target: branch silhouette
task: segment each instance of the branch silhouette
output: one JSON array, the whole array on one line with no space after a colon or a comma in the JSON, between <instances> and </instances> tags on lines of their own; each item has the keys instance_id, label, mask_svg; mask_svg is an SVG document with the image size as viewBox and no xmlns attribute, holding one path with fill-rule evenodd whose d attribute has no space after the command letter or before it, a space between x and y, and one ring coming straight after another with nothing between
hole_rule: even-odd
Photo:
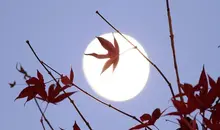
<instances>
[{"instance_id":1,"label":"branch silhouette","mask_svg":"<svg viewBox=\"0 0 220 130\"><path fill-rule=\"evenodd\" d=\"M29 41L27 40L26 42L33 53L37 59L43 67L52 78L57 84L59 84L56 79L52 74L43 63L38 56L32 47ZM93 130L92 129L90 125L83 115L82 114L74 102L74 100L72 100L68 95L68 98L71 104L73 105L77 112L83 120L89 129L89 130ZM66 94L65 90L62 91Z\"/></svg>"},{"instance_id":2,"label":"branch silhouette","mask_svg":"<svg viewBox=\"0 0 220 130\"><path fill-rule=\"evenodd\" d=\"M36 98L34 98L34 100L42 116L47 123L51 130L55 130L54 129L47 118L46 117L44 113L40 107L40 106ZM42 125L45 130L44 124L43 126L43 121L41 120ZM41 117L41 119L42 119L42 118Z\"/></svg>"},{"instance_id":3,"label":"branch silhouette","mask_svg":"<svg viewBox=\"0 0 220 130\"><path fill-rule=\"evenodd\" d=\"M170 14L169 0L166 0L167 14L169 27L170 37L172 51L173 57L174 66L176 75L176 77L178 88L179 93L182 94L180 80L179 75L177 62L176 57L175 47L174 38L172 23L171 12ZM181 101L184 101L182 96L180 96Z\"/></svg>"},{"instance_id":4,"label":"branch silhouette","mask_svg":"<svg viewBox=\"0 0 220 130\"><path fill-rule=\"evenodd\" d=\"M137 117L123 111L113 106L112 105L105 102L97 98L86 91L75 84L73 82L72 85L82 92L96 101L114 110L120 113L133 119L142 124L143 124L143 122L137 118ZM63 75L57 71L50 66L44 62L42 62L44 65L53 71L60 76ZM146 127L150 130L153 130L149 127Z\"/></svg>"},{"instance_id":5,"label":"branch silhouette","mask_svg":"<svg viewBox=\"0 0 220 130\"><path fill-rule=\"evenodd\" d=\"M95 12L111 27L118 33L129 43L134 47L135 47L136 50L150 63L160 74L166 82L168 85L170 89L172 95L174 98L174 94L175 95L171 84L164 74L162 72L157 66L156 64L155 64L147 57L140 51L138 47L137 47L129 40L116 28L106 19L97 11Z\"/></svg>"}]
</instances>

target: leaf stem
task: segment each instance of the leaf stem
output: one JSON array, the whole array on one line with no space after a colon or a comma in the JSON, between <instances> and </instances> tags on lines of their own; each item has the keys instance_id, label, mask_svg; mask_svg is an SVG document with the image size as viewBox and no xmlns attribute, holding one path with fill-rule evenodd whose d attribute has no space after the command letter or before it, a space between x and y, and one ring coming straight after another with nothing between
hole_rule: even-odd
<instances>
[{"instance_id":1,"label":"leaf stem","mask_svg":"<svg viewBox=\"0 0 220 130\"><path fill-rule=\"evenodd\" d=\"M155 68L160 74L166 82L168 85L170 89L171 93L174 98L174 95L175 97L174 92L172 88L172 85L171 84L162 72L157 66L157 65L153 63L150 59L141 52L138 47L137 47L129 40L117 29L107 20L97 11L95 12L111 27L118 33L128 42L134 47L135 47L140 54Z\"/></svg>"},{"instance_id":2,"label":"leaf stem","mask_svg":"<svg viewBox=\"0 0 220 130\"><path fill-rule=\"evenodd\" d=\"M169 0L166 0L167 15L168 19L169 28L170 36L171 46L173 55L173 59L174 65L176 76L178 88L178 90L180 94L180 98L182 102L184 101L182 96L181 96L182 94L180 80L179 75L177 62L176 57L175 46L174 41L174 37L172 23L171 12L170 14Z\"/></svg>"},{"instance_id":3,"label":"leaf stem","mask_svg":"<svg viewBox=\"0 0 220 130\"><path fill-rule=\"evenodd\" d=\"M42 116L47 123L51 130L54 130L48 119L46 117L44 113L40 107L40 106L36 98L34 98L36 104ZM44 128L43 122L41 121L43 128ZM41 117L41 119L42 119L42 118Z\"/></svg>"},{"instance_id":4,"label":"leaf stem","mask_svg":"<svg viewBox=\"0 0 220 130\"><path fill-rule=\"evenodd\" d=\"M59 84L56 79L48 69L45 65L44 63L43 65L43 63L38 56L30 44L31 43L27 40L26 42L33 53L37 59L43 67L52 78L57 84ZM93 130L92 129L90 125L83 115L82 114L74 102L69 96L68 98L69 100L76 110L77 112L83 120L89 129L89 130ZM66 93L64 90L62 91L65 93Z\"/></svg>"}]
</instances>

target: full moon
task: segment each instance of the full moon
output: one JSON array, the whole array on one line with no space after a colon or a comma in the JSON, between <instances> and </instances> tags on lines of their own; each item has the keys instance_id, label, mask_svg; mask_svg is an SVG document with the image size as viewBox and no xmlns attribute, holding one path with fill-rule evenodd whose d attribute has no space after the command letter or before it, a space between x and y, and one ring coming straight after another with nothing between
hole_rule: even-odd
<instances>
[{"instance_id":1,"label":"full moon","mask_svg":"<svg viewBox=\"0 0 220 130\"><path fill-rule=\"evenodd\" d=\"M113 72L113 65L112 65L102 73L103 67L109 58L103 59L99 59L93 56L89 55L83 55L83 70L86 78L88 82L92 89L99 95L104 98L108 100L115 101L125 101L133 98L139 94L143 90L146 85L148 79L149 73L149 63L140 53L140 52L128 42L118 33L109 33L98 36L110 41L114 47L114 36L117 41L119 48L119 61ZM95 53L98 54L107 54L108 52L101 44L99 40L96 38L90 42L86 49L84 53L87 54ZM148 56L139 42L130 36L123 34L129 41L133 44L146 56Z\"/></svg>"}]
</instances>

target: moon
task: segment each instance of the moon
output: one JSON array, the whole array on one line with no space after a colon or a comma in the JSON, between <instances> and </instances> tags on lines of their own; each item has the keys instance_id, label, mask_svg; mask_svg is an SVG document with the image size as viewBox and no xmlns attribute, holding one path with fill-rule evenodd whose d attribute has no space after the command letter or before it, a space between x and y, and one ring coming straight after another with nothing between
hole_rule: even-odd
<instances>
[{"instance_id":1,"label":"moon","mask_svg":"<svg viewBox=\"0 0 220 130\"><path fill-rule=\"evenodd\" d=\"M101 74L100 74L105 63L109 59L98 59L94 56L84 55L83 58L83 70L86 80L87 78L88 83L95 92L100 96L108 100L115 101L126 101L131 99L138 95L142 91L146 85L149 75L149 69L150 71L149 63L140 53L140 52L124 39L120 34L116 33L107 33L100 36L114 44L114 36L117 41L119 46L119 61L114 71L112 65ZM96 38L90 42L86 49L84 53L87 54L89 53L106 54L107 50L102 46L97 38ZM139 42L130 36L123 34L126 38L130 41L146 56L148 56L144 49Z\"/></svg>"}]
</instances>

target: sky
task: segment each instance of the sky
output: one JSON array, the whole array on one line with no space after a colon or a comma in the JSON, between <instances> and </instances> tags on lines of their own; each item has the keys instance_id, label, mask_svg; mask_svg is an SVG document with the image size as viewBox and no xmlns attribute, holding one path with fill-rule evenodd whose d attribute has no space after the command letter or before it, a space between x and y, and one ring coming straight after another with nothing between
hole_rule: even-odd
<instances>
[{"instance_id":1,"label":"sky","mask_svg":"<svg viewBox=\"0 0 220 130\"><path fill-rule=\"evenodd\" d=\"M87 46L95 37L105 33L114 32L95 12L97 10L102 14L116 27L123 33L127 34L133 37L142 44L149 57L162 71L172 84L176 93L176 79L173 64L166 11L165 1L145 0L132 1L122 0L120 1L116 0L106 1L100 0L86 1L64 0L66 1L54 0L0 0L0 57L1 61L0 68L1 76L0 80L1 84L1 89L0 100L1 104L0 111L0 128L4 130L38 130L42 129L40 122L41 115L33 101L28 102L24 107L25 99L14 101L25 85L17 85L12 90L7 83L15 80L20 84L25 83L21 75L15 69L16 63L20 62L30 75L35 76L37 69L44 74L47 81L51 79L36 59L24 41L29 40L31 44L37 52L41 59L63 74L69 74L71 64L75 75L75 83L93 95L114 106L122 110L138 117L145 113L151 113L156 108L164 109L172 105L170 101L171 94L166 83L156 70L151 65L149 78L145 88L137 97L125 102L115 102L106 100L99 96L91 89L86 80L82 68L82 60L83 54ZM220 50L217 45L220 45L220 15L219 0L206 1L196 0L187 0L183 1L170 1L171 12L173 23L177 59L181 83L187 83L196 84L204 64L207 73L215 79L220 75L220 59L219 61ZM80 92L71 96L94 130L126 130L137 124L137 122L97 102ZM46 115L55 129L63 128L68 130L72 130L72 126L75 120L82 130L88 129L68 100L66 100L57 105L49 105ZM165 121L168 117L162 117L156 124L161 130L166 129L175 129L179 126ZM71 88L70 91L75 91L75 88ZM46 105L41 103L42 108Z\"/></svg>"}]
</instances>

